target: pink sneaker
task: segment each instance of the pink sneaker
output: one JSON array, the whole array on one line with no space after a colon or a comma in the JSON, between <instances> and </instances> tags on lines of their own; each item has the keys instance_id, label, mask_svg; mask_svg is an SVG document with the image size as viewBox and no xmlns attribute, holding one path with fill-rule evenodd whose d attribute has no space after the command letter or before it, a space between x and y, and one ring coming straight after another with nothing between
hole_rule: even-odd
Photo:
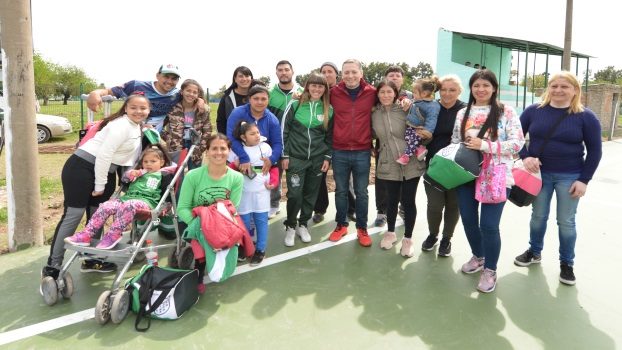
<instances>
[{"instance_id":1,"label":"pink sneaker","mask_svg":"<svg viewBox=\"0 0 622 350\"><path fill-rule=\"evenodd\" d=\"M98 243L96 247L97 249L101 249L108 250L114 248L118 242L119 243L122 239L122 234L107 234L109 233L105 234L102 240Z\"/></svg>"},{"instance_id":2,"label":"pink sneaker","mask_svg":"<svg viewBox=\"0 0 622 350\"><path fill-rule=\"evenodd\" d=\"M402 165L407 165L410 159L409 155L403 154L397 159L396 158L396 162Z\"/></svg>"},{"instance_id":3,"label":"pink sneaker","mask_svg":"<svg viewBox=\"0 0 622 350\"><path fill-rule=\"evenodd\" d=\"M461 269L463 273L470 274L472 274L482 270L483 268L484 262L484 258L479 258L475 256L472 256L470 260L464 264L463 264Z\"/></svg>"},{"instance_id":4,"label":"pink sneaker","mask_svg":"<svg viewBox=\"0 0 622 350\"><path fill-rule=\"evenodd\" d=\"M428 151L426 147L424 146L417 146L415 150L415 154L418 160L423 161L425 158Z\"/></svg>"},{"instance_id":5,"label":"pink sneaker","mask_svg":"<svg viewBox=\"0 0 622 350\"><path fill-rule=\"evenodd\" d=\"M65 242L73 245L80 246L89 246L91 241L91 236L84 232L78 232L71 236L64 239Z\"/></svg>"},{"instance_id":6,"label":"pink sneaker","mask_svg":"<svg viewBox=\"0 0 622 350\"><path fill-rule=\"evenodd\" d=\"M477 290L483 293L489 293L495 290L496 284L496 271L491 270L487 268L482 271L478 285Z\"/></svg>"},{"instance_id":7,"label":"pink sneaker","mask_svg":"<svg viewBox=\"0 0 622 350\"><path fill-rule=\"evenodd\" d=\"M202 283L199 283L197 286L198 293L200 294L204 294L206 289L206 285Z\"/></svg>"}]
</instances>

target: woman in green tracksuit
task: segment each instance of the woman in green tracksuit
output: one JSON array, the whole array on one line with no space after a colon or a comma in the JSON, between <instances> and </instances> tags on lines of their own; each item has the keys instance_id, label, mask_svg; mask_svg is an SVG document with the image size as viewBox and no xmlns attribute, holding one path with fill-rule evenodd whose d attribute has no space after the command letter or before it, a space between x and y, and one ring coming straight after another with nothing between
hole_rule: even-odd
<instances>
[{"instance_id":1,"label":"woman in green tracksuit","mask_svg":"<svg viewBox=\"0 0 622 350\"><path fill-rule=\"evenodd\" d=\"M329 102L329 88L326 80L323 75L314 73L309 76L299 101L292 101L286 111L283 126L283 142L284 146L282 160L283 168L286 172L287 190L287 218L284 223L286 227L284 244L290 247L294 245L296 235L300 236L301 240L306 243L311 242L311 237L307 228L307 222L311 217L322 177L322 173L328 170L331 158L331 148L327 134L328 126L331 121L333 112Z\"/></svg>"}]
</instances>

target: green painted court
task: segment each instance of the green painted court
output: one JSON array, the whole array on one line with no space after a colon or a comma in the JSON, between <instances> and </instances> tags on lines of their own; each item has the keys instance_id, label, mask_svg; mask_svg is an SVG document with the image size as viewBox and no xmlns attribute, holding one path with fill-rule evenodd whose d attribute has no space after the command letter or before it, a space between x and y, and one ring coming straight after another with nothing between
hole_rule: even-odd
<instances>
[{"instance_id":1,"label":"green painted court","mask_svg":"<svg viewBox=\"0 0 622 350\"><path fill-rule=\"evenodd\" d=\"M619 298L621 283L619 269L622 265L622 239L620 228L622 212L622 189L619 170L622 162L622 142L608 142L603 145L604 155L598 170L579 206L576 266L577 286L569 287L558 282L559 266L557 256L558 241L555 218L551 218L541 265L524 268L515 266L512 259L527 248L530 209L507 204L501 222L502 248L498 269L498 284L495 292L485 295L474 290L479 276L460 273L460 267L471 255L460 222L455 233L451 258L438 258L434 252L423 252L418 249L427 234L424 191L420 186L417 196L418 215L414 235L417 249L414 257L405 259L398 255L399 243L391 252L379 249L382 229L369 229L375 244L370 248L362 248L355 239L354 226L350 225L350 234L337 244L326 241L335 224L328 220L311 227L312 242L306 245L297 239L295 248L282 245L284 212L272 220L266 260L259 267L240 266L235 276L220 284L210 284L198 303L177 321L153 321L147 333L134 331L135 314L130 314L121 324L100 326L92 317L97 297L112 284L113 274L80 273L77 262L70 268L75 284L74 296L51 307L46 305L38 292L41 268L49 250L48 246L0 256L0 311L0 348L15 349L82 348L161 349L406 349L614 349L622 347L622 303ZM374 217L373 187L370 187L370 224ZM135 266L125 277L132 277L140 266Z\"/></svg>"}]
</instances>

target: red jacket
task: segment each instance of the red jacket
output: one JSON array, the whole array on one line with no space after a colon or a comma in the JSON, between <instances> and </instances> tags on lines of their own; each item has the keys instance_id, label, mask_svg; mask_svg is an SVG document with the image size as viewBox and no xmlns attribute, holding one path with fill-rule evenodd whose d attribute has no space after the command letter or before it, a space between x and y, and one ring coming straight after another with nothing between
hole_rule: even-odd
<instances>
[{"instance_id":1,"label":"red jacket","mask_svg":"<svg viewBox=\"0 0 622 350\"><path fill-rule=\"evenodd\" d=\"M369 150L371 147L372 136L371 119L371 112L376 100L376 89L361 78L360 85L361 88L355 100L353 101L346 88L345 82L341 82L330 90L330 102L333 108L332 141L332 146L334 150Z\"/></svg>"},{"instance_id":2,"label":"red jacket","mask_svg":"<svg viewBox=\"0 0 622 350\"><path fill-rule=\"evenodd\" d=\"M253 242L240 216L235 213L235 208L230 201L226 200L223 202L230 215L234 217L234 223L217 210L215 205L195 207L192 211L193 216L200 216L202 232L209 245L214 249L225 249L230 248L234 245L239 243L244 250L245 256L249 257L253 255L255 251Z\"/></svg>"}]
</instances>

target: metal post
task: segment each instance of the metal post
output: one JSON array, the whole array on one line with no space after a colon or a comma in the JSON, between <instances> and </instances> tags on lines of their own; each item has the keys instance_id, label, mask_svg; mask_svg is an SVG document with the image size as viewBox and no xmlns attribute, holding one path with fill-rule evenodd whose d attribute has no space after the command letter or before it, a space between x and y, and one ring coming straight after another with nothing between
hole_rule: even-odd
<instances>
[{"instance_id":1,"label":"metal post","mask_svg":"<svg viewBox=\"0 0 622 350\"><path fill-rule=\"evenodd\" d=\"M80 99L80 113L81 129L84 129L84 100L82 99ZM84 84L82 83L80 83L80 95L81 97L84 92Z\"/></svg>"},{"instance_id":2,"label":"metal post","mask_svg":"<svg viewBox=\"0 0 622 350\"><path fill-rule=\"evenodd\" d=\"M585 84L585 105L588 105L588 91L589 73L589 57L587 57L586 75Z\"/></svg>"},{"instance_id":3,"label":"metal post","mask_svg":"<svg viewBox=\"0 0 622 350\"><path fill-rule=\"evenodd\" d=\"M548 85L548 79L549 73L548 69L549 59L549 48L547 47L546 59L545 70L545 89Z\"/></svg>"},{"instance_id":4,"label":"metal post","mask_svg":"<svg viewBox=\"0 0 622 350\"><path fill-rule=\"evenodd\" d=\"M532 76L532 98L531 102L532 104L534 103L534 99L536 87L536 83L535 78L536 74L535 73L536 65L536 61L537 55L535 51L534 52L534 60Z\"/></svg>"},{"instance_id":5,"label":"metal post","mask_svg":"<svg viewBox=\"0 0 622 350\"><path fill-rule=\"evenodd\" d=\"M523 110L525 109L526 101L526 97L528 78L528 60L529 48L529 44L530 43L526 42L526 47L525 70L525 82L523 90L523 107L522 105Z\"/></svg>"},{"instance_id":6,"label":"metal post","mask_svg":"<svg viewBox=\"0 0 622 350\"><path fill-rule=\"evenodd\" d=\"M518 101L519 88L519 84L520 64L520 52L517 48L517 70L516 77L517 75L516 90L516 107L518 107L519 99Z\"/></svg>"}]
</instances>

